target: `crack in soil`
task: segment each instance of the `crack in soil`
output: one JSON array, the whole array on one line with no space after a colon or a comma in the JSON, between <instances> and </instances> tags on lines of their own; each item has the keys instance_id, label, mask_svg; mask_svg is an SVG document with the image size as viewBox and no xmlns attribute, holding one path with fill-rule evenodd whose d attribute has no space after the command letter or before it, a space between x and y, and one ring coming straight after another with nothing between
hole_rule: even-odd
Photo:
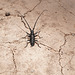
<instances>
[{"instance_id":1,"label":"crack in soil","mask_svg":"<svg viewBox=\"0 0 75 75\"><path fill-rule=\"evenodd\" d=\"M48 47L46 48L50 48L47 50L51 49L51 51L53 51L57 53L60 53L58 51L54 49L49 46L46 45L42 43L39 43L42 45Z\"/></svg>"},{"instance_id":2,"label":"crack in soil","mask_svg":"<svg viewBox=\"0 0 75 75\"><path fill-rule=\"evenodd\" d=\"M41 5L42 0L38 0L40 1L31 9L30 9L25 13L24 13L23 17L24 16L30 12L32 12L40 3ZM20 14L16 16L20 17L21 15L21 14L18 10L17 12Z\"/></svg>"},{"instance_id":3,"label":"crack in soil","mask_svg":"<svg viewBox=\"0 0 75 75\"><path fill-rule=\"evenodd\" d=\"M39 3L38 3L30 10L25 13L24 14L24 15L28 14L28 13L33 11L42 1L43 0L39 0Z\"/></svg>"},{"instance_id":4,"label":"crack in soil","mask_svg":"<svg viewBox=\"0 0 75 75\"><path fill-rule=\"evenodd\" d=\"M5 71L0 73L1 74L8 72L14 73L14 75L16 75L17 71L17 67L15 59L15 54L14 50L15 49L11 50L12 54L12 56L13 60L12 58L14 65L14 71Z\"/></svg>"},{"instance_id":5,"label":"crack in soil","mask_svg":"<svg viewBox=\"0 0 75 75\"><path fill-rule=\"evenodd\" d=\"M14 72L16 75L17 69L17 67L15 57L15 53L14 48L12 51L11 49L12 55L13 60L12 58L13 61L14 67Z\"/></svg>"},{"instance_id":6,"label":"crack in soil","mask_svg":"<svg viewBox=\"0 0 75 75\"><path fill-rule=\"evenodd\" d=\"M41 5L42 0L38 0L40 1L31 9L26 8L28 7L25 8L29 10L25 13L24 12L24 16L30 12L32 12L40 3ZM16 10L16 13L17 11L18 15L11 14L10 16L16 16L20 17L21 15L20 11Z\"/></svg>"},{"instance_id":7,"label":"crack in soil","mask_svg":"<svg viewBox=\"0 0 75 75\"><path fill-rule=\"evenodd\" d=\"M6 72L9 72L7 71L3 71L5 72L1 72L0 74L2 74Z\"/></svg>"},{"instance_id":8,"label":"crack in soil","mask_svg":"<svg viewBox=\"0 0 75 75\"><path fill-rule=\"evenodd\" d=\"M73 54L69 61L62 67L64 67L69 63L71 66L71 60L73 59L74 55L75 54Z\"/></svg>"},{"instance_id":9,"label":"crack in soil","mask_svg":"<svg viewBox=\"0 0 75 75\"><path fill-rule=\"evenodd\" d=\"M63 46L65 46L66 42L67 42L66 37L70 35L75 36L75 33L65 34L64 32L60 31L61 32L64 34L64 43L60 46L59 53L59 64L61 68L61 74L64 75L63 70L63 66L61 64L61 51ZM70 60L71 60L71 59L70 58Z\"/></svg>"},{"instance_id":10,"label":"crack in soil","mask_svg":"<svg viewBox=\"0 0 75 75\"><path fill-rule=\"evenodd\" d=\"M19 41L23 38L19 38L21 39L10 41L4 42L0 42L1 43L7 43L11 44L15 43L19 43L19 44L23 42L24 41Z\"/></svg>"},{"instance_id":11,"label":"crack in soil","mask_svg":"<svg viewBox=\"0 0 75 75\"><path fill-rule=\"evenodd\" d=\"M75 14L63 6L60 1L57 1L55 0L60 6L61 7L68 12L74 16L75 16Z\"/></svg>"}]
</instances>

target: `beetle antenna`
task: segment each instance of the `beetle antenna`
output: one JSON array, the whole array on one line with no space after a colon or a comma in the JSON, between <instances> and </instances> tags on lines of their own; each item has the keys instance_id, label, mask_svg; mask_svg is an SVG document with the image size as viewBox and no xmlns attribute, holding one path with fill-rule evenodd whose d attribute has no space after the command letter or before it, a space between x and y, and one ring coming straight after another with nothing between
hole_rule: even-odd
<instances>
[{"instance_id":1,"label":"beetle antenna","mask_svg":"<svg viewBox=\"0 0 75 75\"><path fill-rule=\"evenodd\" d=\"M35 22L33 29L34 30L37 22L40 17L44 11L48 11L47 10L43 10L43 11L38 17Z\"/></svg>"},{"instance_id":2,"label":"beetle antenna","mask_svg":"<svg viewBox=\"0 0 75 75\"><path fill-rule=\"evenodd\" d=\"M31 32L31 29L27 21L26 22L25 16L21 16L21 21L23 17L30 30ZM26 27L24 22L23 22L25 27Z\"/></svg>"}]
</instances>

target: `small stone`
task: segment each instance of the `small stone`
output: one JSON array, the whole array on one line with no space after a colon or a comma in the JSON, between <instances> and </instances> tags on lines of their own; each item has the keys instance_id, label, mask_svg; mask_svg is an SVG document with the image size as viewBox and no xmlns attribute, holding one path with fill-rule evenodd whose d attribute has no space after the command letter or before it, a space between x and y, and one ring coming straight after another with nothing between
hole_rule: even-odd
<instances>
[{"instance_id":1,"label":"small stone","mask_svg":"<svg viewBox=\"0 0 75 75\"><path fill-rule=\"evenodd\" d=\"M10 14L11 13L7 12L6 11L5 16L10 16Z\"/></svg>"}]
</instances>

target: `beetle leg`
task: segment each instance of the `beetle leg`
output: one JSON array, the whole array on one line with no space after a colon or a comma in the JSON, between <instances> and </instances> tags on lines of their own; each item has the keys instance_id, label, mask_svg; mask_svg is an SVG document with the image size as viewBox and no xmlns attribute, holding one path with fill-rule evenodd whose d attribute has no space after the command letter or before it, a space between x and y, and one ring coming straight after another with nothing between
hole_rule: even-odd
<instances>
[{"instance_id":1,"label":"beetle leg","mask_svg":"<svg viewBox=\"0 0 75 75\"><path fill-rule=\"evenodd\" d=\"M26 40L29 41L30 43L30 40Z\"/></svg>"},{"instance_id":2,"label":"beetle leg","mask_svg":"<svg viewBox=\"0 0 75 75\"><path fill-rule=\"evenodd\" d=\"M39 36L39 35L35 35L36 38L38 36L40 40L42 38L44 38Z\"/></svg>"},{"instance_id":3,"label":"beetle leg","mask_svg":"<svg viewBox=\"0 0 75 75\"><path fill-rule=\"evenodd\" d=\"M37 41L39 40L34 40Z\"/></svg>"},{"instance_id":4,"label":"beetle leg","mask_svg":"<svg viewBox=\"0 0 75 75\"><path fill-rule=\"evenodd\" d=\"M39 35L40 31L37 32L33 34L37 35L36 34L38 33Z\"/></svg>"},{"instance_id":5,"label":"beetle leg","mask_svg":"<svg viewBox=\"0 0 75 75\"><path fill-rule=\"evenodd\" d=\"M34 34L36 38L38 35L39 39L43 38L39 36L40 31L39 31ZM38 33L38 34L37 35L37 33Z\"/></svg>"},{"instance_id":6,"label":"beetle leg","mask_svg":"<svg viewBox=\"0 0 75 75\"><path fill-rule=\"evenodd\" d=\"M25 38L29 35L24 36L26 37L22 37L22 39L27 39Z\"/></svg>"},{"instance_id":7,"label":"beetle leg","mask_svg":"<svg viewBox=\"0 0 75 75\"><path fill-rule=\"evenodd\" d=\"M31 35L27 32L26 31L27 35Z\"/></svg>"},{"instance_id":8,"label":"beetle leg","mask_svg":"<svg viewBox=\"0 0 75 75\"><path fill-rule=\"evenodd\" d=\"M39 46L37 47L41 48L37 42L34 42Z\"/></svg>"},{"instance_id":9,"label":"beetle leg","mask_svg":"<svg viewBox=\"0 0 75 75\"><path fill-rule=\"evenodd\" d=\"M29 42L27 42L26 46L23 48L26 48L28 46Z\"/></svg>"}]
</instances>

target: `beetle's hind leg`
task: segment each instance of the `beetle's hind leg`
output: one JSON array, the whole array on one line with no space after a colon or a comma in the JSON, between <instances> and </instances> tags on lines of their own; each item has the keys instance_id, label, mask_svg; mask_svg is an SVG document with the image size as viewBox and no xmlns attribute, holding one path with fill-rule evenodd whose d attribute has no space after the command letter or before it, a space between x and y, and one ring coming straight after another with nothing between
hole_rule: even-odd
<instances>
[{"instance_id":1,"label":"beetle's hind leg","mask_svg":"<svg viewBox=\"0 0 75 75\"><path fill-rule=\"evenodd\" d=\"M39 31L34 34L35 36L36 37L38 36L40 38L38 39L43 38L39 36L40 31ZM37 38L36 38L35 39L35 43L39 46L37 47L41 48L39 45Z\"/></svg>"},{"instance_id":2,"label":"beetle's hind leg","mask_svg":"<svg viewBox=\"0 0 75 75\"><path fill-rule=\"evenodd\" d=\"M26 46L23 48L26 48L28 46L29 42L27 42Z\"/></svg>"},{"instance_id":3,"label":"beetle's hind leg","mask_svg":"<svg viewBox=\"0 0 75 75\"><path fill-rule=\"evenodd\" d=\"M37 42L35 40L35 43L39 46L37 47L41 48Z\"/></svg>"}]
</instances>

